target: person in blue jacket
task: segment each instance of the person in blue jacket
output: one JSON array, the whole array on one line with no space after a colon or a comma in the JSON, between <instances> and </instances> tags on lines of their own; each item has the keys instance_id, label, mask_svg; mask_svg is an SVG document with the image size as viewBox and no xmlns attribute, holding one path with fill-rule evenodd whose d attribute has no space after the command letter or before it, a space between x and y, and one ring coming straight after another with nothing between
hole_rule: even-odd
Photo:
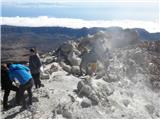
<instances>
[{"instance_id":1,"label":"person in blue jacket","mask_svg":"<svg viewBox=\"0 0 160 120\"><path fill-rule=\"evenodd\" d=\"M30 69L27 67L23 65L19 64L9 64L7 65L9 69L9 76L11 81L14 82L15 86L19 87L19 89L20 99L21 99L23 104L23 108L24 108L28 107L26 105L25 97L24 96L24 92L27 90L29 97L29 104L32 105L32 90L33 82L32 77L30 73Z\"/></svg>"}]
</instances>

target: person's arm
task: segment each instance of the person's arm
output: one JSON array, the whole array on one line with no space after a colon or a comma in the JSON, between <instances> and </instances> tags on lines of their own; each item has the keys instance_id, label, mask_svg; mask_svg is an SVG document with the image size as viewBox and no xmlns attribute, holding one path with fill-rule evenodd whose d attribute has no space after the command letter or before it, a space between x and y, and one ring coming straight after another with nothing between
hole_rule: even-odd
<instances>
[{"instance_id":1,"label":"person's arm","mask_svg":"<svg viewBox=\"0 0 160 120\"><path fill-rule=\"evenodd\" d=\"M14 74L10 71L8 71L9 77L9 79L13 82L15 82L15 78L14 80L15 77Z\"/></svg>"},{"instance_id":2,"label":"person's arm","mask_svg":"<svg viewBox=\"0 0 160 120\"><path fill-rule=\"evenodd\" d=\"M2 76L1 77L1 90L4 90L5 88L5 82ZM2 73L1 72L1 74L2 74Z\"/></svg>"},{"instance_id":3,"label":"person's arm","mask_svg":"<svg viewBox=\"0 0 160 120\"><path fill-rule=\"evenodd\" d=\"M38 68L40 68L42 64L39 57L38 56L37 54L36 56L36 63Z\"/></svg>"},{"instance_id":4,"label":"person's arm","mask_svg":"<svg viewBox=\"0 0 160 120\"><path fill-rule=\"evenodd\" d=\"M22 67L27 71L30 71L29 67L25 66Z\"/></svg>"},{"instance_id":5,"label":"person's arm","mask_svg":"<svg viewBox=\"0 0 160 120\"><path fill-rule=\"evenodd\" d=\"M10 81L11 80L13 80L13 73L12 75L11 71L8 71Z\"/></svg>"},{"instance_id":6,"label":"person's arm","mask_svg":"<svg viewBox=\"0 0 160 120\"><path fill-rule=\"evenodd\" d=\"M19 89L20 84L18 80L16 78L14 74L10 71L9 72L9 77L12 82L12 85L18 87Z\"/></svg>"},{"instance_id":7,"label":"person's arm","mask_svg":"<svg viewBox=\"0 0 160 120\"><path fill-rule=\"evenodd\" d=\"M26 71L30 71L29 67L19 64L19 68L20 67L26 70Z\"/></svg>"},{"instance_id":8,"label":"person's arm","mask_svg":"<svg viewBox=\"0 0 160 120\"><path fill-rule=\"evenodd\" d=\"M29 67L23 65L23 67L27 72L31 74L30 69Z\"/></svg>"}]
</instances>

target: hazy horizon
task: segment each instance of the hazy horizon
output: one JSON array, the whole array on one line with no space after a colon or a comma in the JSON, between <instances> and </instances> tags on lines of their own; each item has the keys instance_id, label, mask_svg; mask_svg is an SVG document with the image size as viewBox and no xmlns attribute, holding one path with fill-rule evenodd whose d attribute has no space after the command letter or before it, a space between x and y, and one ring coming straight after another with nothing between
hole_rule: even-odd
<instances>
[{"instance_id":1,"label":"hazy horizon","mask_svg":"<svg viewBox=\"0 0 160 120\"><path fill-rule=\"evenodd\" d=\"M118 26L124 28L129 28L138 27L143 28L151 32L160 32L160 28L158 26L160 25L159 14L159 4L160 4L159 0L102 0L44 0L7 0L1 0L1 24L13 25L22 26L28 25L29 26L57 26L78 28L81 27L103 27Z\"/></svg>"},{"instance_id":2,"label":"hazy horizon","mask_svg":"<svg viewBox=\"0 0 160 120\"><path fill-rule=\"evenodd\" d=\"M149 21L158 22L159 20L159 1L157 0L111 0L113 1L107 0L73 0L44 0L46 1L38 0L33 1L31 0L2 0L2 17L14 17L18 16L23 17L33 17L44 16L60 18L71 18L75 19L92 20L127 20L125 19L134 20Z\"/></svg>"}]
</instances>

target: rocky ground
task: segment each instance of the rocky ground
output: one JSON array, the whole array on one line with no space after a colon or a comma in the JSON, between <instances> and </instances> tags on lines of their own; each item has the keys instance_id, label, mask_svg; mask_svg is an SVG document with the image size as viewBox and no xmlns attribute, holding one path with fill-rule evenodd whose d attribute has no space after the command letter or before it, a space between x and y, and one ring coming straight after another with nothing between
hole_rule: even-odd
<instances>
[{"instance_id":1,"label":"rocky ground","mask_svg":"<svg viewBox=\"0 0 160 120\"><path fill-rule=\"evenodd\" d=\"M121 43L119 47L117 43L113 43L103 38L108 36L100 34L83 39L78 43L71 41L63 44L58 50L47 53L41 56L44 69L41 75L41 80L44 85L45 86L38 89L33 88L33 105L28 107L26 110L21 110L21 106L14 106L14 92L9 96L9 100L13 107L5 112L1 110L2 118L50 118L70 118L79 119L101 118L126 118L130 119L137 118L141 119L150 118L160 118L160 57L158 44L153 43L149 45L151 43L139 43L133 44L136 38L134 33L131 40L124 45ZM94 62L96 58L98 58L97 67L97 71L94 76L88 64ZM101 36L101 44L99 44L99 40L97 37ZM93 46L97 47L95 51L91 51Z\"/></svg>"}]
</instances>

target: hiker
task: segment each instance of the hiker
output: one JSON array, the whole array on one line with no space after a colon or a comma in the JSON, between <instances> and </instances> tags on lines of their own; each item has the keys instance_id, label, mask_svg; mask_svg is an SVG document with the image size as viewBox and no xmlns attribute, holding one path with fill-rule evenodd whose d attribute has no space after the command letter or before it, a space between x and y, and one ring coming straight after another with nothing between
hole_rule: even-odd
<instances>
[{"instance_id":1,"label":"hiker","mask_svg":"<svg viewBox=\"0 0 160 120\"><path fill-rule=\"evenodd\" d=\"M31 72L34 82L36 88L39 88L43 86L43 84L41 84L40 77L40 71L41 65L42 65L38 54L36 50L36 49L33 48L31 49L30 50L29 65L29 67L31 71Z\"/></svg>"},{"instance_id":2,"label":"hiker","mask_svg":"<svg viewBox=\"0 0 160 120\"><path fill-rule=\"evenodd\" d=\"M26 104L24 93L27 90L29 98L29 104L32 105L32 90L33 82L32 77L30 73L30 69L27 67L23 65L19 64L9 64L7 65L9 69L9 74L10 80L15 82L15 84L19 89L20 99L22 100L23 108L26 108L27 107Z\"/></svg>"},{"instance_id":3,"label":"hiker","mask_svg":"<svg viewBox=\"0 0 160 120\"><path fill-rule=\"evenodd\" d=\"M88 67L87 65L89 71L89 75L92 76L96 75L97 66L97 62L96 61L94 62L88 63Z\"/></svg>"},{"instance_id":4,"label":"hiker","mask_svg":"<svg viewBox=\"0 0 160 120\"><path fill-rule=\"evenodd\" d=\"M10 108L10 105L8 105L8 97L10 93L11 90L16 92L16 104L19 104L20 100L19 102L19 95L18 90L19 90L16 86L12 85L12 82L9 78L9 74L7 66L7 64L2 64L1 67L1 89L4 90L3 103L3 109L5 110L6 108L6 110Z\"/></svg>"},{"instance_id":5,"label":"hiker","mask_svg":"<svg viewBox=\"0 0 160 120\"><path fill-rule=\"evenodd\" d=\"M96 75L97 66L97 62L98 58L95 52L95 51L94 47L93 50L92 48L90 52L89 50L89 53L87 49L84 49L84 51L81 56L82 58L82 60L80 66L81 74L86 73L84 74L92 76Z\"/></svg>"}]
</instances>

